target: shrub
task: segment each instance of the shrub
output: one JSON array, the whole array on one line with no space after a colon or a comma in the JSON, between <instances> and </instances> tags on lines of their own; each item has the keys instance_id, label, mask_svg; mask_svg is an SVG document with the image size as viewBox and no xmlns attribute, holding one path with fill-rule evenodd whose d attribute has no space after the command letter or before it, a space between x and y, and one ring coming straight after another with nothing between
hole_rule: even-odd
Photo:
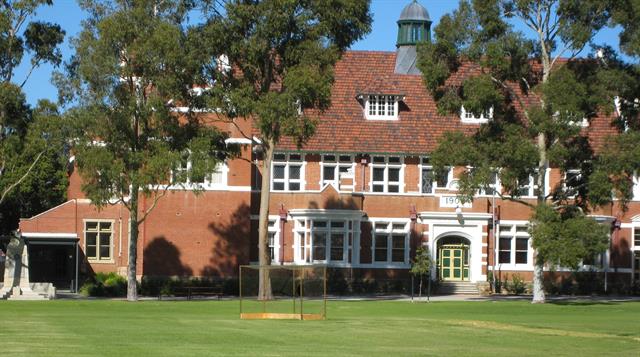
<instances>
[{"instance_id":1,"label":"shrub","mask_svg":"<svg viewBox=\"0 0 640 357\"><path fill-rule=\"evenodd\" d=\"M118 274L112 272L110 273L97 273L94 277L83 284L79 291L83 296L104 297L122 297L126 295L127 285L126 279Z\"/></svg>"},{"instance_id":2,"label":"shrub","mask_svg":"<svg viewBox=\"0 0 640 357\"><path fill-rule=\"evenodd\" d=\"M509 293L517 295L521 295L522 294L526 291L527 287L526 283L525 283L523 278L518 274L513 274L511 277L511 282L507 284L506 280L505 283L505 288Z\"/></svg>"}]
</instances>

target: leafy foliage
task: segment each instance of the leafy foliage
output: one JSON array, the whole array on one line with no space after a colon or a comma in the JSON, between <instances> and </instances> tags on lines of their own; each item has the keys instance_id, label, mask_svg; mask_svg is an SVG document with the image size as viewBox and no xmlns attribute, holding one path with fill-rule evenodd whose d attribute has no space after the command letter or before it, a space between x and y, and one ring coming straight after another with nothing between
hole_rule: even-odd
<instances>
[{"instance_id":1,"label":"leafy foliage","mask_svg":"<svg viewBox=\"0 0 640 357\"><path fill-rule=\"evenodd\" d=\"M129 244L128 299L136 300L136 245L139 227L170 187L178 185L197 190L201 181L223 160L235 151L225 146L225 135L209 124L211 115L195 113L193 109L200 93L207 90L205 86L195 89L204 67L195 49L200 47L194 28L188 25L187 15L196 5L190 1L158 1L146 0L132 3L116 1L84 1L81 6L91 15L74 41L75 55L66 66L66 73L56 75L62 98L76 106L67 112L77 132L74 148L78 168L83 180L82 189L97 207L121 202L130 212L132 224L131 237ZM143 210L139 210L139 197L149 198L152 203Z\"/></svg>"},{"instance_id":2,"label":"leafy foliage","mask_svg":"<svg viewBox=\"0 0 640 357\"><path fill-rule=\"evenodd\" d=\"M592 207L611 202L611 189L625 200L629 199L630 179L640 159L630 147L633 140L625 134L613 140L618 145L606 148L599 158L588 138L581 133L581 124L597 116L615 112L614 99L618 96L626 112L617 125L629 128L637 116L637 70L620 60L611 48L598 49L596 57L581 59L575 58L591 41L596 33L611 22L612 14L634 7L625 2L560 0L464 0L452 14L445 15L435 29L436 40L419 46L419 67L423 73L425 84L436 101L441 112L458 114L461 106L477 116L493 107L493 119L471 135L455 132L446 133L431 156L436 171L442 172L449 166L468 167L460 176L460 196L463 201L470 201L479 190L485 190L498 178L503 189L496 193L500 198L521 203L532 208L535 225L531 232L538 259L534 276L534 301L545 300L541 289L542 265L549 263L575 267L580 259L606 249L607 231L585 215ZM564 173L579 171L545 193L544 175L550 167L557 167ZM532 38L515 30L511 24L518 21L532 30ZM521 199L522 195L529 195L530 176L538 187L534 191L537 201ZM621 163L626 158L631 162Z\"/></svg>"},{"instance_id":3,"label":"leafy foliage","mask_svg":"<svg viewBox=\"0 0 640 357\"><path fill-rule=\"evenodd\" d=\"M369 0L271 0L249 1L232 0L224 2L224 15L216 11L199 30L202 57L211 64L203 69L201 79L203 83L215 83L212 90L202 97L201 105L206 108L219 108L226 121L233 122L238 127L241 120L252 120L252 127L259 131L259 140L262 150L262 182L260 203L259 234L259 265L268 265L267 230L270 188L269 181L271 163L275 147L285 138L300 146L314 134L318 113L330 106L331 88L333 81L333 66L345 50L354 42L369 32L372 20L369 11ZM261 274L261 298L268 298L270 294L264 286L268 280ZM246 137L252 138L251 133L244 133Z\"/></svg>"},{"instance_id":4,"label":"leafy foliage","mask_svg":"<svg viewBox=\"0 0 640 357\"><path fill-rule=\"evenodd\" d=\"M51 1L30 1L24 0L4 2L0 5L0 228L0 234L5 234L16 228L20 217L29 216L47 209L63 201L65 197L66 181L66 169L65 132L64 125L54 104L42 100L34 109L29 105L22 90L34 69L45 63L57 66L61 60L61 54L58 46L62 43L65 33L58 25L45 22L29 21L41 5L51 5ZM30 67L26 76L15 81L14 74L15 68L23 62L25 55L30 56Z\"/></svg>"}]
</instances>

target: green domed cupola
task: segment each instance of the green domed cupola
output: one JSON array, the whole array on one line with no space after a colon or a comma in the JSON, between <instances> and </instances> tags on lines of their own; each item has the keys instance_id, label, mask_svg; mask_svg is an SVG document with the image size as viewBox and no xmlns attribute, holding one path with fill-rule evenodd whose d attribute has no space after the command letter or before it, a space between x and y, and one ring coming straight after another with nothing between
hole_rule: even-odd
<instances>
[{"instance_id":1,"label":"green domed cupola","mask_svg":"<svg viewBox=\"0 0 640 357\"><path fill-rule=\"evenodd\" d=\"M407 5L402 11L398 22L398 34L396 46L415 46L418 42L425 41L430 41L430 31L431 21L427 10L415 0L411 4Z\"/></svg>"},{"instance_id":2,"label":"green domed cupola","mask_svg":"<svg viewBox=\"0 0 640 357\"><path fill-rule=\"evenodd\" d=\"M420 71L417 67L417 51L416 47L419 42L427 41L431 41L430 34L431 21L427 10L415 0L414 0L402 10L398 22L398 32L397 43L395 73L398 74L419 75Z\"/></svg>"}]
</instances>

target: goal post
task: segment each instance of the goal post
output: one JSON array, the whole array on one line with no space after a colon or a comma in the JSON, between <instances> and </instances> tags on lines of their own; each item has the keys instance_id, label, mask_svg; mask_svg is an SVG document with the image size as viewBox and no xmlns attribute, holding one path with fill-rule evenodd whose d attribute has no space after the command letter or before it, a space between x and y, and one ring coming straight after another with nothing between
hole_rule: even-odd
<instances>
[{"instance_id":1,"label":"goal post","mask_svg":"<svg viewBox=\"0 0 640 357\"><path fill-rule=\"evenodd\" d=\"M255 265L241 265L239 273L239 293L240 319L286 319L309 320L326 320L327 284L327 266L313 265L261 266ZM272 295L271 299L259 299L259 275L265 268L271 283Z\"/></svg>"}]
</instances>

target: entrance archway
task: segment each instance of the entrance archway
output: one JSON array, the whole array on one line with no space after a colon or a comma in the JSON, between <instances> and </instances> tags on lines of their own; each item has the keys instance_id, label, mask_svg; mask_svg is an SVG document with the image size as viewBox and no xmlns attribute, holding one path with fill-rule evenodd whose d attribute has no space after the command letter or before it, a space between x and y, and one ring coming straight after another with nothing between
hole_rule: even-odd
<instances>
[{"instance_id":1,"label":"entrance archway","mask_svg":"<svg viewBox=\"0 0 640 357\"><path fill-rule=\"evenodd\" d=\"M438 239L436 243L437 247L437 258L438 276L440 280L447 281L468 281L470 278L470 240L464 237L457 235L450 235Z\"/></svg>"}]
</instances>

